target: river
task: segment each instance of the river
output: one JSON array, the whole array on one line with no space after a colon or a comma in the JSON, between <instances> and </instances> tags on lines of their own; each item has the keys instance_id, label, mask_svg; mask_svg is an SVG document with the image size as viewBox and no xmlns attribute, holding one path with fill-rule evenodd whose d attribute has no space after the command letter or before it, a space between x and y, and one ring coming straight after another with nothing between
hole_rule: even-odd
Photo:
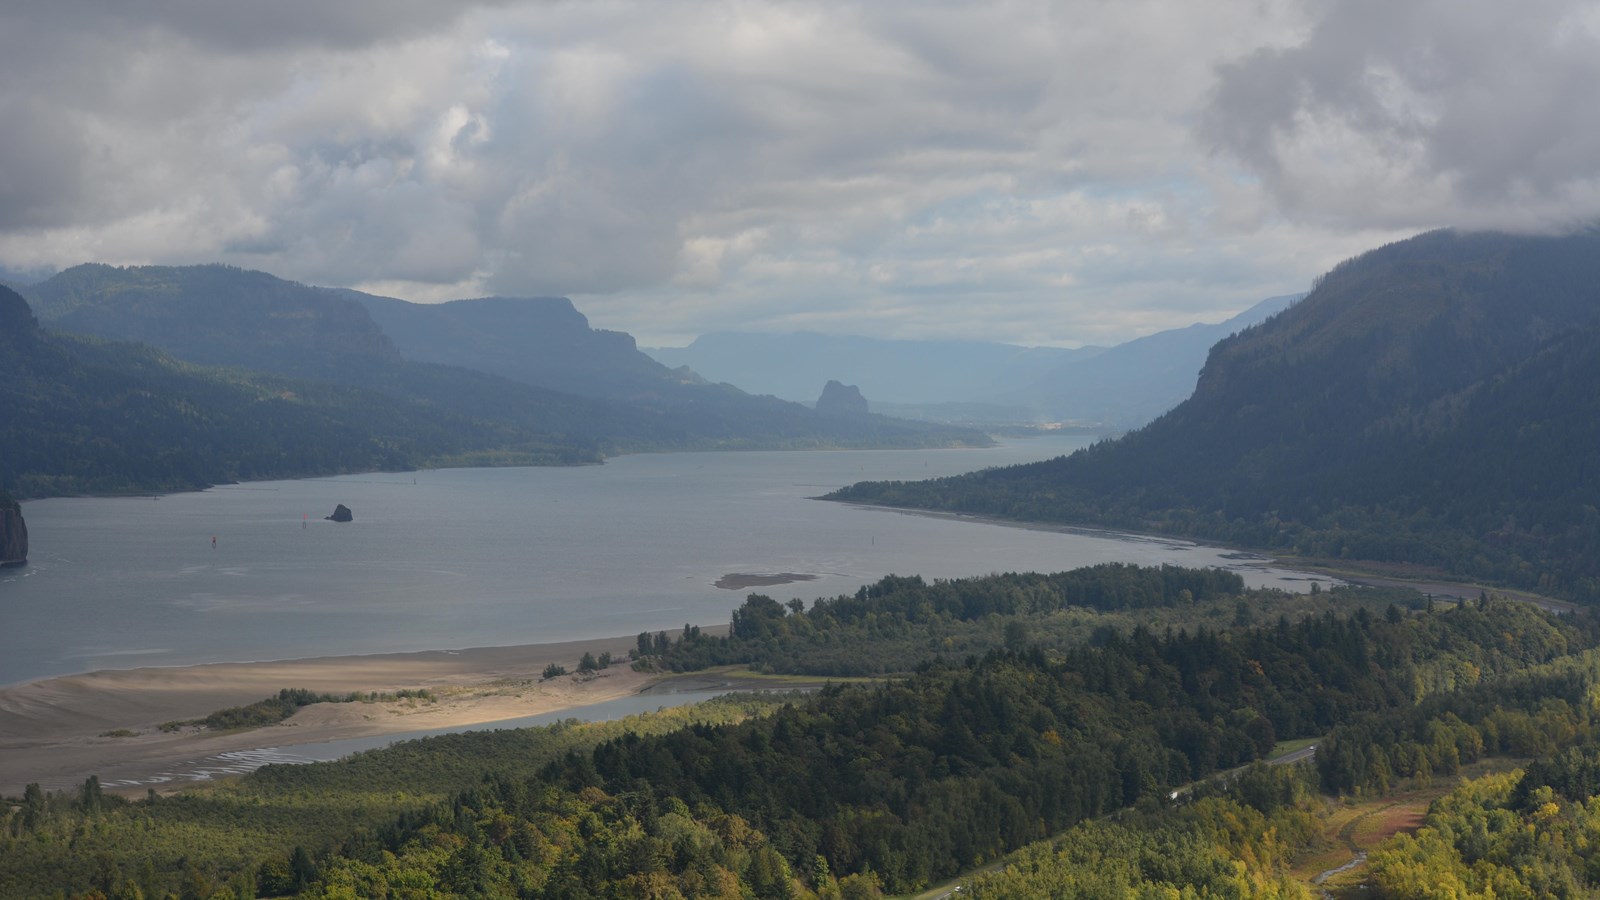
<instances>
[{"instance_id":1,"label":"river","mask_svg":"<svg viewBox=\"0 0 1600 900\"><path fill-rule=\"evenodd\" d=\"M1238 568L1252 585L1308 586L1301 575L1228 557L1224 550L1132 536L1048 531L863 508L808 499L857 480L935 477L1061 455L1088 440L1064 436L1011 441L991 449L919 451L706 452L623 456L593 467L428 470L222 486L205 491L152 497L46 499L23 503L34 554L28 567L0 572L0 685L89 670L548 642L722 623L748 592L714 586L727 573L799 573L815 579L757 589L780 599L835 596L891 573L946 578L1025 570L1055 571L1108 561ZM323 520L339 502L351 507L355 521L341 524Z\"/></svg>"}]
</instances>

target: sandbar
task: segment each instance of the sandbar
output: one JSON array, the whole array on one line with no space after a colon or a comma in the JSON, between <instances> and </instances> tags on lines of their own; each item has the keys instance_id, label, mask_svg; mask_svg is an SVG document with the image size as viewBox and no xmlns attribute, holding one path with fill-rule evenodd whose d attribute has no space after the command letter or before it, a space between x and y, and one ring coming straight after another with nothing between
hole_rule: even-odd
<instances>
[{"instance_id":1,"label":"sandbar","mask_svg":"<svg viewBox=\"0 0 1600 900\"><path fill-rule=\"evenodd\" d=\"M80 785L92 774L107 782L226 752L488 723L583 706L637 693L660 677L633 671L626 659L637 638L630 636L579 641L504 647L104 671L53 678L0 689L0 795L17 796L32 781L51 791ZM304 708L282 724L237 732L161 731L162 723L199 718L221 709L249 704L273 695L283 688L303 688L336 695L427 689L436 699L318 704ZM584 653L610 653L618 662L596 674L541 680L546 665L557 662L572 672ZM727 626L712 626L707 633L723 632Z\"/></svg>"},{"instance_id":2,"label":"sandbar","mask_svg":"<svg viewBox=\"0 0 1600 900\"><path fill-rule=\"evenodd\" d=\"M752 587L763 587L816 580L819 576L814 574L786 573L727 573L713 583L715 587L728 590L740 590Z\"/></svg>"}]
</instances>

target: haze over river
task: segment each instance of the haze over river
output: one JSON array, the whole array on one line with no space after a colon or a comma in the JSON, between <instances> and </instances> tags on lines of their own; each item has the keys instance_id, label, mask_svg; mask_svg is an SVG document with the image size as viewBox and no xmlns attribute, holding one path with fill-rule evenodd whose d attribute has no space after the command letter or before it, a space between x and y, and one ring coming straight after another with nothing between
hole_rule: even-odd
<instances>
[{"instance_id":1,"label":"haze over river","mask_svg":"<svg viewBox=\"0 0 1600 900\"><path fill-rule=\"evenodd\" d=\"M1046 458L1083 446L1087 438L1055 437L1016 441L986 450L686 453L624 456L595 467L437 470L244 484L158 498L55 498L24 503L33 555L28 567L0 571L0 684L99 669L537 643L723 623L749 590L723 590L713 584L726 573L804 573L817 580L754 589L782 600L846 594L889 573L944 578L1023 570L1056 571L1108 561L1235 566L1252 585L1309 586L1293 573L1226 559L1224 550L1118 535L1065 533L870 509L806 499L863 479L918 479ZM323 521L338 502L354 510L351 524Z\"/></svg>"}]
</instances>

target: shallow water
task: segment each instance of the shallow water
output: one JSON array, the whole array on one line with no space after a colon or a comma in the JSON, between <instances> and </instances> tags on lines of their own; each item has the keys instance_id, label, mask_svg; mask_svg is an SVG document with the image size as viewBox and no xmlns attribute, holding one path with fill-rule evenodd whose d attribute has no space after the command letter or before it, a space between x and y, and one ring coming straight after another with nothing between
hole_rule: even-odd
<instances>
[{"instance_id":1,"label":"shallow water","mask_svg":"<svg viewBox=\"0 0 1600 900\"><path fill-rule=\"evenodd\" d=\"M246 774L266 765L277 764L295 765L337 760L357 753L386 747L399 742L454 733L535 727L572 719L584 722L602 722L710 700L723 695L725 690L648 692L570 709L493 722L360 738L300 744L291 744L225 752L141 771L122 771L101 780L109 788L144 788L184 784ZM45 785L47 789L67 789L72 785L64 783L59 785Z\"/></svg>"},{"instance_id":2,"label":"shallow water","mask_svg":"<svg viewBox=\"0 0 1600 900\"><path fill-rule=\"evenodd\" d=\"M0 684L104 668L292 658L560 641L722 623L750 590L719 590L713 583L729 573L805 573L817 580L758 589L781 600L835 596L891 573L947 578L1020 570L1054 571L1108 561L1224 566L1241 570L1252 584L1307 587L1304 578L1191 544L1112 535L1058 533L807 500L862 479L919 479L1056 456L1084 444L1085 438L1039 438L982 450L687 453L625 456L595 467L440 470L245 484L159 497L51 499L24 503L33 553L29 567L0 572ZM356 520L344 525L322 520L340 502L352 508Z\"/></svg>"}]
</instances>

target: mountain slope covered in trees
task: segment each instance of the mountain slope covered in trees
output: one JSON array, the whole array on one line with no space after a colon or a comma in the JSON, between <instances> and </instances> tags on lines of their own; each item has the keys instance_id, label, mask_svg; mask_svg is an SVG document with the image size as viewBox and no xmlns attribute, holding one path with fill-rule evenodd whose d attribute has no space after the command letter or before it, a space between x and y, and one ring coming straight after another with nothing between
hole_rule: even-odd
<instances>
[{"instance_id":1,"label":"mountain slope covered in trees","mask_svg":"<svg viewBox=\"0 0 1600 900\"><path fill-rule=\"evenodd\" d=\"M521 431L535 431L612 452L672 449L983 445L988 439L980 433L876 417L851 423L825 419L798 405L749 396L729 386L689 385L635 350L626 334L594 331L566 301L512 300L461 301L438 309L301 284L227 266L129 267L83 265L65 271L28 290L44 323L53 329L150 344L189 362L231 366L367 389ZM370 301L386 325L381 325L363 304Z\"/></svg>"},{"instance_id":2,"label":"mountain slope covered in trees","mask_svg":"<svg viewBox=\"0 0 1600 900\"><path fill-rule=\"evenodd\" d=\"M1140 431L1056 460L931 482L857 485L834 494L837 499L1168 531L1317 555L1422 563L1454 574L1587 596L1600 589L1600 318L1600 231L1559 237L1437 231L1373 251L1334 268L1299 305L1214 347L1192 398Z\"/></svg>"},{"instance_id":3,"label":"mountain slope covered in trees","mask_svg":"<svg viewBox=\"0 0 1600 900\"><path fill-rule=\"evenodd\" d=\"M594 329L566 298L524 298L496 297L423 304L342 291L363 305L408 359L480 370L525 384L642 408L683 431L680 442L706 441L793 446L808 440L818 444L925 446L985 443L983 435L974 432L876 416L846 422L818 415L806 407L774 397L750 395L730 384L709 384L695 376L674 372L637 349L634 339L627 333Z\"/></svg>"},{"instance_id":4,"label":"mountain slope covered in trees","mask_svg":"<svg viewBox=\"0 0 1600 900\"><path fill-rule=\"evenodd\" d=\"M1294 294L1269 298L1220 323L1202 323L1166 330L1111 347L1091 357L1076 357L1066 360L1018 392L1001 396L1002 400L1030 405L1054 420L1092 422L1115 428L1136 428L1153 420L1191 395L1210 348L1218 341L1277 314L1304 295Z\"/></svg>"},{"instance_id":5,"label":"mountain slope covered in trees","mask_svg":"<svg viewBox=\"0 0 1600 900\"><path fill-rule=\"evenodd\" d=\"M1418 719L1429 744L1404 735L1393 749L1443 775L1485 753L1542 753L1595 742L1596 622L1592 615L1555 617L1507 600L1410 615L1393 605L1380 615L1323 613L1256 627L1111 631L1095 642L995 652L957 664L930 664L900 681L832 687L759 715L584 740L607 725L449 735L316 766L269 766L235 785L132 803L104 795L97 782L49 797L34 787L0 814L0 892L31 897L53 889L118 891L132 881L148 896L177 890L210 897L221 885L260 896L450 896L861 898L918 890L1073 825L1136 804L1134 816L1101 822L1129 827L1094 843L1107 857L1094 871L1117 878L1195 885L1218 880L1216 896L1264 896L1236 883L1246 872L1222 859L1233 842L1205 827L1158 860L1166 829L1142 817L1163 815L1177 787L1273 752L1279 740L1334 732L1336 749L1391 721ZM1115 589L1131 601L1177 574L1106 570L1052 577L1073 603ZM1388 745L1363 754L1330 753L1318 776L1364 778ZM1282 857L1305 844L1313 829L1303 820L1252 876L1284 887ZM1259 811L1266 794L1290 800L1294 784L1256 772L1239 781ZM794 628L765 631L758 640L780 654L808 642L804 612L793 610ZM1069 857L1056 863L1036 858L1015 875L1084 878L1082 861ZM1010 584L976 581L958 587L976 599L1010 594ZM984 896L1040 896L1050 892L1001 883ZM898 626L900 615L884 604L877 618ZM1106 896L1102 883L1065 896ZM1554 702L1528 703L1529 688Z\"/></svg>"},{"instance_id":6,"label":"mountain slope covered in trees","mask_svg":"<svg viewBox=\"0 0 1600 900\"><path fill-rule=\"evenodd\" d=\"M587 318L565 297L524 298L492 297L425 305L352 291L337 292L361 304L406 359L479 369L516 381L585 396L626 398L657 393L680 385L683 379L638 350L632 337L625 333L591 328Z\"/></svg>"},{"instance_id":7,"label":"mountain slope covered in trees","mask_svg":"<svg viewBox=\"0 0 1600 900\"><path fill-rule=\"evenodd\" d=\"M182 363L143 345L56 334L37 328L21 296L0 287L0 303L8 312L0 343L0 486L24 496L101 492L195 489L219 482L414 467L421 464L494 458L508 462L569 464L600 461L597 446L504 422L490 422L370 390Z\"/></svg>"}]
</instances>

